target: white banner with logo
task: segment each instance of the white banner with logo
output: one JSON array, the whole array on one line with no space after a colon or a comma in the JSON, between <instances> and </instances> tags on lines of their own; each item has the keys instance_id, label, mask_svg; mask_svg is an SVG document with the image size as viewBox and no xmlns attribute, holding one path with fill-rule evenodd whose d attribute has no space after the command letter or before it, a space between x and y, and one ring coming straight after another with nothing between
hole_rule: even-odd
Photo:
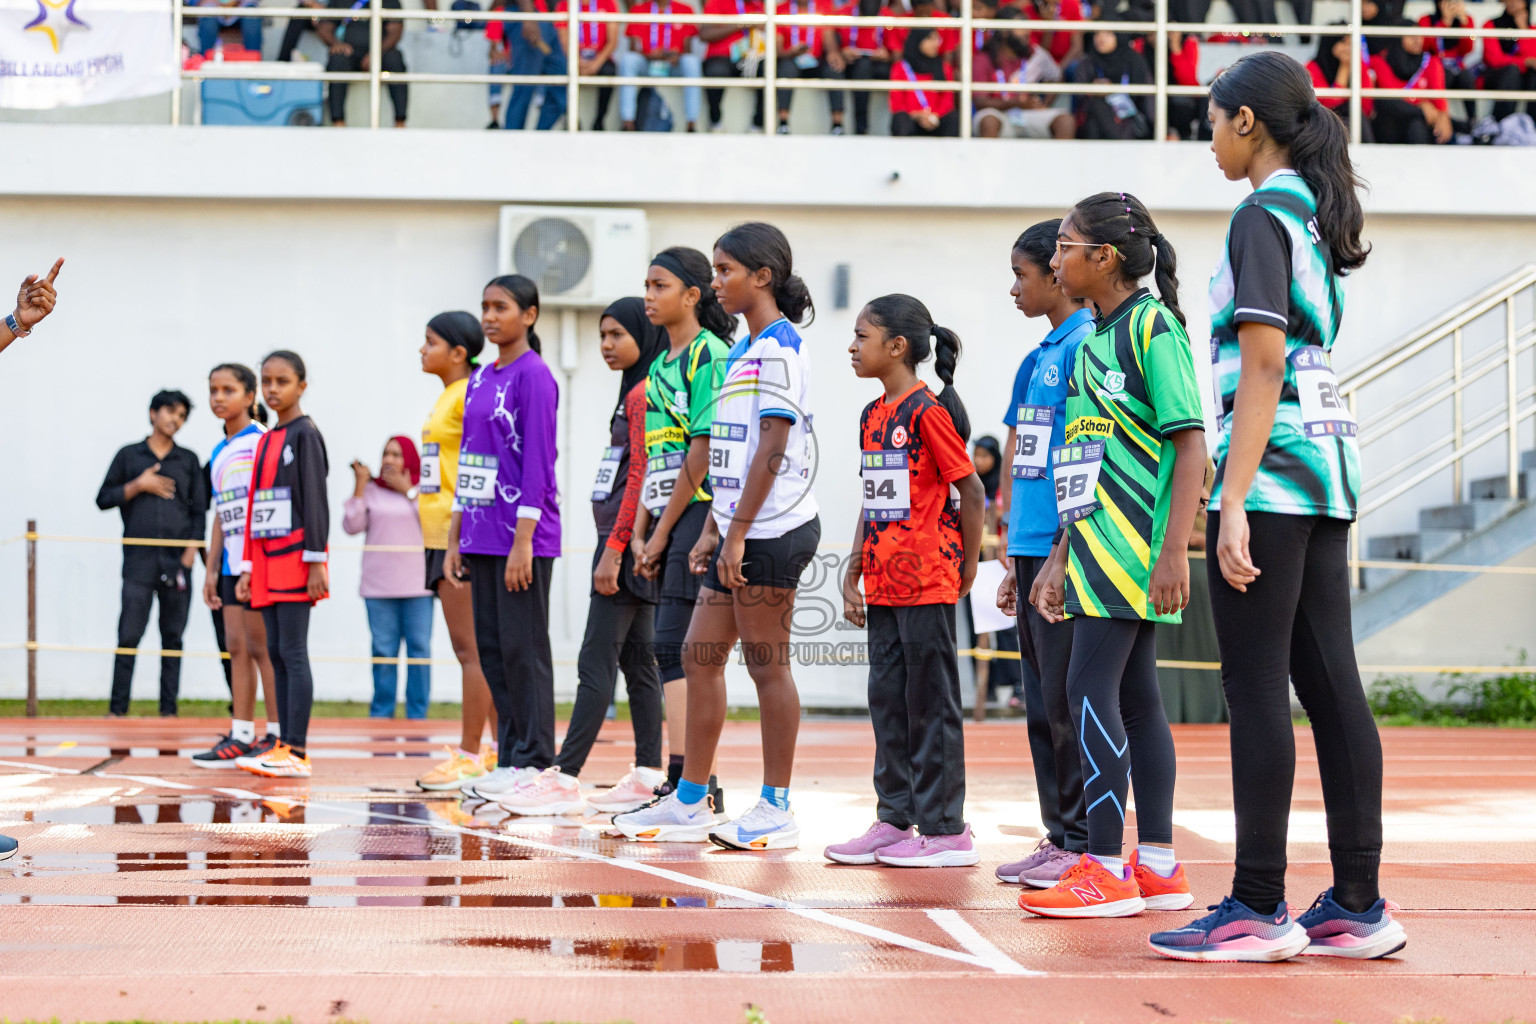
<instances>
[{"instance_id":1,"label":"white banner with logo","mask_svg":"<svg viewBox=\"0 0 1536 1024\"><path fill-rule=\"evenodd\" d=\"M38 109L89 105L167 93L178 86L179 54L172 50L172 4L166 0L0 0L0 108Z\"/></svg>"}]
</instances>

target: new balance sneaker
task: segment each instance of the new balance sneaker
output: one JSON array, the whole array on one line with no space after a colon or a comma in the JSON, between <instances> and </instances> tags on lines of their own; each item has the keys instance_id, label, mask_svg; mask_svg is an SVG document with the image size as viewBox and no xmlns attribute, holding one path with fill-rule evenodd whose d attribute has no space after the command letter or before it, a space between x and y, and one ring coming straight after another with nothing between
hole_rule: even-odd
<instances>
[{"instance_id":1,"label":"new balance sneaker","mask_svg":"<svg viewBox=\"0 0 1536 1024\"><path fill-rule=\"evenodd\" d=\"M1182 863L1177 864L1173 875L1165 877L1150 868L1140 864L1137 851L1133 850L1128 863L1148 910L1165 911L1181 911L1190 907L1194 901L1189 889L1185 872Z\"/></svg>"},{"instance_id":2,"label":"new balance sneaker","mask_svg":"<svg viewBox=\"0 0 1536 1024\"><path fill-rule=\"evenodd\" d=\"M876 854L879 864L897 867L930 867L975 866L979 861L979 853L975 848L968 824L960 834L940 835L918 835L882 849Z\"/></svg>"},{"instance_id":3,"label":"new balance sneaker","mask_svg":"<svg viewBox=\"0 0 1536 1024\"><path fill-rule=\"evenodd\" d=\"M1104 918L1133 916L1142 912L1146 906L1130 870L1118 877L1086 853L1073 865L1054 886L1038 891L1025 891L1019 896L1018 905L1023 909L1036 915L1057 918Z\"/></svg>"},{"instance_id":4,"label":"new balance sneaker","mask_svg":"<svg viewBox=\"0 0 1536 1024\"><path fill-rule=\"evenodd\" d=\"M838 864L853 865L872 865L877 863L877 851L913 838L912 828L899 829L888 823L878 820L861 835L842 843L828 846L824 851L825 858Z\"/></svg>"},{"instance_id":5,"label":"new balance sneaker","mask_svg":"<svg viewBox=\"0 0 1536 1024\"><path fill-rule=\"evenodd\" d=\"M498 767L489 773L463 783L460 787L461 791L467 795L486 800L494 800L537 775L540 771L535 768Z\"/></svg>"},{"instance_id":6,"label":"new balance sneaker","mask_svg":"<svg viewBox=\"0 0 1536 1024\"><path fill-rule=\"evenodd\" d=\"M209 750L192 755L190 759L194 766L211 769L236 768L236 759L252 755L254 745L237 740L230 735L225 735Z\"/></svg>"},{"instance_id":7,"label":"new balance sneaker","mask_svg":"<svg viewBox=\"0 0 1536 1024\"><path fill-rule=\"evenodd\" d=\"M793 849L798 847L800 831L792 811L779 808L766 799L760 799L758 803L744 815L716 827L707 835L710 841L726 849L759 851L775 849Z\"/></svg>"},{"instance_id":8,"label":"new balance sneaker","mask_svg":"<svg viewBox=\"0 0 1536 1024\"><path fill-rule=\"evenodd\" d=\"M1024 859L999 866L995 871L996 877L1001 881L1014 884L1020 883L1024 874L1044 864L1057 852L1064 852L1047 838L1041 839L1033 851Z\"/></svg>"},{"instance_id":9,"label":"new balance sneaker","mask_svg":"<svg viewBox=\"0 0 1536 1024\"><path fill-rule=\"evenodd\" d=\"M249 770L252 766L271 753L280 745L280 739L269 733L251 747L249 753L235 759L235 767Z\"/></svg>"},{"instance_id":10,"label":"new balance sneaker","mask_svg":"<svg viewBox=\"0 0 1536 1024\"><path fill-rule=\"evenodd\" d=\"M242 768L255 774L271 778L309 778L312 773L310 762L307 758L296 755L288 745L281 743L270 754L254 760L252 764L241 764Z\"/></svg>"},{"instance_id":11,"label":"new balance sneaker","mask_svg":"<svg viewBox=\"0 0 1536 1024\"><path fill-rule=\"evenodd\" d=\"M528 816L557 816L583 809L585 804L577 777L563 774L558 767L550 767L530 778L523 784L501 794L495 802L513 815Z\"/></svg>"},{"instance_id":12,"label":"new balance sneaker","mask_svg":"<svg viewBox=\"0 0 1536 1024\"><path fill-rule=\"evenodd\" d=\"M693 805L682 804L674 792L657 801L630 813L615 815L612 823L626 838L646 842L675 842L704 843L710 839L710 832L715 826L715 819L707 798Z\"/></svg>"},{"instance_id":13,"label":"new balance sneaker","mask_svg":"<svg viewBox=\"0 0 1536 1024\"><path fill-rule=\"evenodd\" d=\"M589 798L586 803L592 810L605 813L624 813L635 810L654 799L657 788L667 782L665 773L657 769L641 766L631 765L629 772L613 787Z\"/></svg>"},{"instance_id":14,"label":"new balance sneaker","mask_svg":"<svg viewBox=\"0 0 1536 1024\"><path fill-rule=\"evenodd\" d=\"M1329 888L1316 899L1309 910L1298 919L1297 924L1305 930L1309 942L1300 955L1344 957L1359 959L1375 959L1390 955L1406 947L1406 935L1402 926L1393 919L1387 901L1379 898L1366 912L1358 913L1348 911L1333 900L1333 889Z\"/></svg>"},{"instance_id":15,"label":"new balance sneaker","mask_svg":"<svg viewBox=\"0 0 1536 1024\"><path fill-rule=\"evenodd\" d=\"M1022 874L1021 881L1026 885L1034 888L1047 889L1057 884L1067 872L1077 865L1083 854L1075 853L1058 848L1053 848L1049 855L1042 861Z\"/></svg>"},{"instance_id":16,"label":"new balance sneaker","mask_svg":"<svg viewBox=\"0 0 1536 1024\"><path fill-rule=\"evenodd\" d=\"M444 748L448 757L417 780L418 787L427 791L441 791L460 790L464 783L483 777L487 772L478 756L471 757L456 749Z\"/></svg>"},{"instance_id":17,"label":"new balance sneaker","mask_svg":"<svg viewBox=\"0 0 1536 1024\"><path fill-rule=\"evenodd\" d=\"M1149 945L1156 952L1169 958L1192 961L1225 961L1276 962L1290 959L1307 947L1309 939L1306 930L1290 917L1287 903L1281 902L1272 915L1260 914L1229 895L1218 904L1207 908L1213 912L1182 928L1155 933L1149 937Z\"/></svg>"},{"instance_id":18,"label":"new balance sneaker","mask_svg":"<svg viewBox=\"0 0 1536 1024\"><path fill-rule=\"evenodd\" d=\"M18 841L8 836L0 835L0 861L8 859L15 855L19 847Z\"/></svg>"}]
</instances>

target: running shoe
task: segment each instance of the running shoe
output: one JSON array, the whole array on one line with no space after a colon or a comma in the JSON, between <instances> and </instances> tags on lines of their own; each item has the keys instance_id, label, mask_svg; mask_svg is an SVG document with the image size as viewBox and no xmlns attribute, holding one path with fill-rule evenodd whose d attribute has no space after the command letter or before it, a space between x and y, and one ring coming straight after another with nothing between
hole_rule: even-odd
<instances>
[{"instance_id":1,"label":"running shoe","mask_svg":"<svg viewBox=\"0 0 1536 1024\"><path fill-rule=\"evenodd\" d=\"M946 835L918 835L882 849L876 855L879 863L886 866L903 867L932 867L975 866L979 861L979 854L973 842L968 824L961 833Z\"/></svg>"},{"instance_id":2,"label":"running shoe","mask_svg":"<svg viewBox=\"0 0 1536 1024\"><path fill-rule=\"evenodd\" d=\"M19 847L18 841L8 836L0 835L0 861L8 859L15 855Z\"/></svg>"},{"instance_id":3,"label":"running shoe","mask_svg":"<svg viewBox=\"0 0 1536 1024\"><path fill-rule=\"evenodd\" d=\"M1135 916L1146 908L1130 870L1118 877L1086 853L1073 865L1053 887L1037 891L1025 891L1019 896L1018 904L1022 909L1040 916L1059 918L1103 918Z\"/></svg>"},{"instance_id":4,"label":"running shoe","mask_svg":"<svg viewBox=\"0 0 1536 1024\"><path fill-rule=\"evenodd\" d=\"M249 756L253 753L254 745L237 740L230 735L225 735L210 750L192 755L190 759L193 765L201 768L214 769L237 768L236 759Z\"/></svg>"},{"instance_id":5,"label":"running shoe","mask_svg":"<svg viewBox=\"0 0 1536 1024\"><path fill-rule=\"evenodd\" d=\"M1139 863L1138 851L1133 851L1128 862L1148 910L1163 911L1181 911L1190 907L1195 901L1191 895L1182 863L1177 864L1173 874L1166 877Z\"/></svg>"},{"instance_id":6,"label":"running shoe","mask_svg":"<svg viewBox=\"0 0 1536 1024\"><path fill-rule=\"evenodd\" d=\"M646 842L676 842L703 843L711 839L710 832L715 826L715 819L707 798L693 805L684 805L673 792L656 802L629 813L616 815L612 823L626 838Z\"/></svg>"},{"instance_id":7,"label":"running shoe","mask_svg":"<svg viewBox=\"0 0 1536 1024\"><path fill-rule=\"evenodd\" d=\"M1045 860L1023 874L1021 880L1025 885L1040 889L1047 889L1057 884L1067 872L1077 865L1082 854L1055 848Z\"/></svg>"},{"instance_id":8,"label":"running shoe","mask_svg":"<svg viewBox=\"0 0 1536 1024\"><path fill-rule=\"evenodd\" d=\"M272 752L248 765L240 765L246 770L258 775L271 778L309 778L313 772L308 758L296 755L288 745L280 743Z\"/></svg>"},{"instance_id":9,"label":"running shoe","mask_svg":"<svg viewBox=\"0 0 1536 1024\"><path fill-rule=\"evenodd\" d=\"M632 764L629 771L615 786L589 798L586 803L592 810L605 813L625 813L639 808L652 800L658 787L666 783L665 773L657 769Z\"/></svg>"},{"instance_id":10,"label":"running shoe","mask_svg":"<svg viewBox=\"0 0 1536 1024\"><path fill-rule=\"evenodd\" d=\"M888 823L878 820L861 835L842 843L828 846L824 851L825 858L836 863L848 865L872 865L877 863L877 851L912 838L914 834L911 828L899 829Z\"/></svg>"},{"instance_id":11,"label":"running shoe","mask_svg":"<svg viewBox=\"0 0 1536 1024\"><path fill-rule=\"evenodd\" d=\"M1333 900L1333 889L1329 888L1316 899L1309 910L1296 921L1305 931L1310 941L1300 955L1342 957L1360 959L1377 959L1397 952L1406 946L1406 935L1402 926L1393 919L1387 901L1380 898L1364 913L1349 912Z\"/></svg>"},{"instance_id":12,"label":"running shoe","mask_svg":"<svg viewBox=\"0 0 1536 1024\"><path fill-rule=\"evenodd\" d=\"M463 793L485 800L494 800L538 774L540 770L532 768L499 767L489 773L466 782L459 787Z\"/></svg>"},{"instance_id":13,"label":"running shoe","mask_svg":"<svg viewBox=\"0 0 1536 1024\"><path fill-rule=\"evenodd\" d=\"M995 869L996 877L1001 881L1015 884L1020 883L1024 874L1046 863L1056 852L1064 852L1047 838L1042 838L1030 855L1021 860L1002 865Z\"/></svg>"},{"instance_id":14,"label":"running shoe","mask_svg":"<svg viewBox=\"0 0 1536 1024\"><path fill-rule=\"evenodd\" d=\"M488 773L494 771L498 765L499 753L497 743L484 743L480 749L480 761L484 771Z\"/></svg>"},{"instance_id":15,"label":"running shoe","mask_svg":"<svg viewBox=\"0 0 1536 1024\"><path fill-rule=\"evenodd\" d=\"M577 777L563 774L558 767L550 767L530 778L525 783L501 794L495 802L513 815L528 816L557 816L584 809L584 802Z\"/></svg>"},{"instance_id":16,"label":"running shoe","mask_svg":"<svg viewBox=\"0 0 1536 1024\"><path fill-rule=\"evenodd\" d=\"M707 835L710 841L725 849L760 851L774 849L792 849L798 847L799 829L792 811L779 808L764 798L744 815L717 827Z\"/></svg>"},{"instance_id":17,"label":"running shoe","mask_svg":"<svg viewBox=\"0 0 1536 1024\"><path fill-rule=\"evenodd\" d=\"M1218 904L1207 908L1213 912L1182 928L1155 933L1149 937L1149 944L1154 951L1169 958L1192 961L1225 961L1276 962L1290 959L1307 947L1309 939L1306 931L1298 922L1291 920L1287 903L1281 902L1272 915L1260 914L1229 895Z\"/></svg>"},{"instance_id":18,"label":"running shoe","mask_svg":"<svg viewBox=\"0 0 1536 1024\"><path fill-rule=\"evenodd\" d=\"M272 752L280 745L280 739L272 734L268 733L251 748L248 754L235 758L235 766L244 769L248 769Z\"/></svg>"},{"instance_id":19,"label":"running shoe","mask_svg":"<svg viewBox=\"0 0 1536 1024\"><path fill-rule=\"evenodd\" d=\"M443 748L449 757L417 780L418 787L427 791L440 791L459 790L465 782L483 777L487 772L478 756L468 756L459 750L451 748Z\"/></svg>"}]
</instances>

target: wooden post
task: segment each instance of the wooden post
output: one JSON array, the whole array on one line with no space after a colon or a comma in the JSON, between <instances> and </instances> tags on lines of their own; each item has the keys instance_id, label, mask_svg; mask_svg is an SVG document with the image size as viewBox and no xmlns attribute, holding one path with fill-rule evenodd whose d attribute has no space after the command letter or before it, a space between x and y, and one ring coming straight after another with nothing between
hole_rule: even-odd
<instances>
[{"instance_id":1,"label":"wooden post","mask_svg":"<svg viewBox=\"0 0 1536 1024\"><path fill-rule=\"evenodd\" d=\"M36 558L37 536L37 521L28 519L25 538L27 569L27 676L26 717L35 718L38 712L37 667L37 610L36 589L37 563Z\"/></svg>"}]
</instances>

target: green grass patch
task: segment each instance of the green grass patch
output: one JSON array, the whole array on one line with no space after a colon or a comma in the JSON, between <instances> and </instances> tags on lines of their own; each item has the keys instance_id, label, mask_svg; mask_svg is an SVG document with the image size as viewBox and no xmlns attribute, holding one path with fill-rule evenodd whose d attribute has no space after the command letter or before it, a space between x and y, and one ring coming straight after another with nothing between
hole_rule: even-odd
<instances>
[{"instance_id":1,"label":"green grass patch","mask_svg":"<svg viewBox=\"0 0 1536 1024\"><path fill-rule=\"evenodd\" d=\"M1520 671L1525 662L1525 651L1520 651L1519 665L1507 674L1479 677L1451 674L1443 675L1423 689L1407 677L1382 677L1367 688L1368 702L1381 725L1427 725L1449 727L1484 726L1509 727L1536 727L1536 672Z\"/></svg>"},{"instance_id":2,"label":"green grass patch","mask_svg":"<svg viewBox=\"0 0 1536 1024\"><path fill-rule=\"evenodd\" d=\"M108 700L59 700L45 699L38 702L38 714L43 717L104 717L108 710ZM369 706L366 702L342 701L315 701L311 715L316 718L367 718ZM181 700L178 705L180 718L226 718L230 713L227 701L211 700ZM431 703L428 710L428 719L458 721L461 715L461 705L454 703ZM25 700L0 698L0 718L23 717L26 712ZM158 702L151 700L130 702L129 717L157 717ZM732 720L755 721L759 719L758 709L751 707L729 708L728 718ZM556 718L568 719L573 707L572 703L557 703ZM627 702L619 702L616 707L618 719L626 721L631 719ZM397 707L397 717L404 719L404 705Z\"/></svg>"}]
</instances>

